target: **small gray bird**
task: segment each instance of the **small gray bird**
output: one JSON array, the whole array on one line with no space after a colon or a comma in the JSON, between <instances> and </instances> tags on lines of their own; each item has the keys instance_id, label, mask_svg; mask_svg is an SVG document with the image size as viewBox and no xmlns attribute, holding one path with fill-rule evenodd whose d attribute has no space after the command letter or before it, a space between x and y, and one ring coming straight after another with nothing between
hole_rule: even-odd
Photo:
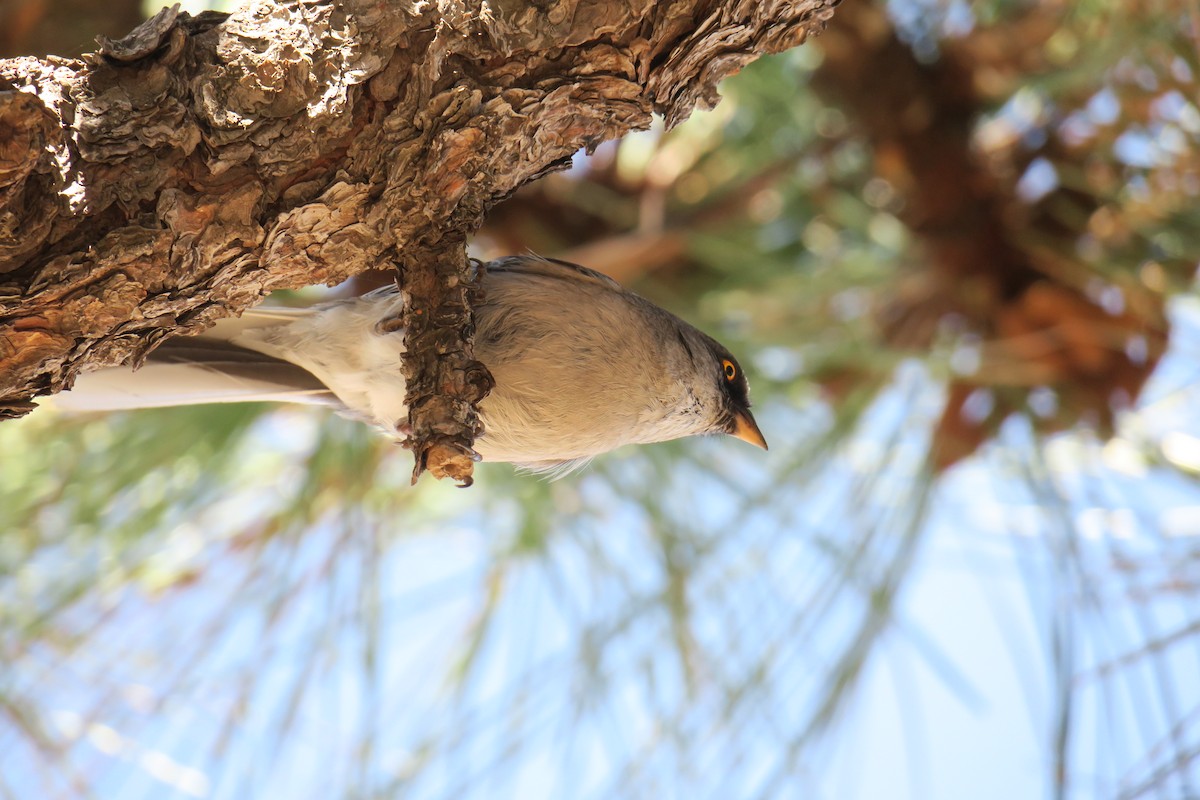
<instances>
[{"instance_id":1,"label":"small gray bird","mask_svg":"<svg viewBox=\"0 0 1200 800\"><path fill-rule=\"evenodd\" d=\"M492 372L496 387L479 405L485 431L475 445L485 461L507 461L535 471L568 471L602 453L627 444L659 442L698 434L726 433L766 449L766 443L750 411L747 380L737 360L720 343L600 273L567 262L531 256L503 258L487 265L483 281L484 301L476 310L475 356ZM330 405L345 416L373 424L394 437L397 423L406 419L405 382L399 367L404 335L379 323L396 317L403 299L393 286L364 295L301 309L254 309L237 319L224 320L200 336L171 339L154 351L142 369L110 368L80 376L73 389L58 396L56 406L74 410L110 410L220 402L275 401Z\"/></svg>"}]
</instances>

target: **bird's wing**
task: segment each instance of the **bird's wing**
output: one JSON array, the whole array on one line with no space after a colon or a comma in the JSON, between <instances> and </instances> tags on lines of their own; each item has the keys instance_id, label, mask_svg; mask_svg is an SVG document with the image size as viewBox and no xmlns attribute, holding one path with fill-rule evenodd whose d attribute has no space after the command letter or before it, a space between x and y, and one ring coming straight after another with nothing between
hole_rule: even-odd
<instances>
[{"instance_id":1,"label":"bird's wing","mask_svg":"<svg viewBox=\"0 0 1200 800\"><path fill-rule=\"evenodd\" d=\"M295 364L227 342L196 337L178 337L164 342L147 357L146 365L163 364L191 365L211 370L231 378L269 385L282 393L297 392L315 396L322 393L332 400L333 396L327 387L310 372Z\"/></svg>"},{"instance_id":2,"label":"bird's wing","mask_svg":"<svg viewBox=\"0 0 1200 800\"><path fill-rule=\"evenodd\" d=\"M597 271L566 261L531 254L526 256L517 256L501 258L486 265L487 272L517 272L588 283L599 285L611 290L624 292L625 288L613 279Z\"/></svg>"}]
</instances>

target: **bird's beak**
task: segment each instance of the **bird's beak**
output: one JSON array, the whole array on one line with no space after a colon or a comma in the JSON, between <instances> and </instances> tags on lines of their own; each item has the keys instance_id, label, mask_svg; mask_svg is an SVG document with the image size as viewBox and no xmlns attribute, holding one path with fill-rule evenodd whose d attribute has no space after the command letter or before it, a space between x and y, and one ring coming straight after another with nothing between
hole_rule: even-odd
<instances>
[{"instance_id":1,"label":"bird's beak","mask_svg":"<svg viewBox=\"0 0 1200 800\"><path fill-rule=\"evenodd\" d=\"M734 427L729 433L733 436L768 451L768 445L752 415L748 412L736 412Z\"/></svg>"}]
</instances>

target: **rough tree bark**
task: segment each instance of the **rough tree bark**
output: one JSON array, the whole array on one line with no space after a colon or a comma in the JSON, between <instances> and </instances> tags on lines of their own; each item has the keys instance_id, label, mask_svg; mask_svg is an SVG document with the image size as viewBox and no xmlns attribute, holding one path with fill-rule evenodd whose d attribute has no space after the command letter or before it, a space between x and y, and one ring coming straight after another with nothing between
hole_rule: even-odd
<instances>
[{"instance_id":1,"label":"rough tree bark","mask_svg":"<svg viewBox=\"0 0 1200 800\"><path fill-rule=\"evenodd\" d=\"M654 112L675 125L697 107L716 103L716 83L761 54L796 46L824 26L838 0L401 0L329 2L257 0L231 16L163 11L120 41L106 40L83 60L19 58L0 62L0 413L19 416L33 407L33 397L66 389L80 371L140 359L165 336L193 332L253 305L272 289L337 282L368 268L393 265L412 302L405 320L411 418L399 426L416 452L417 468L469 482L476 405L490 386L490 376L471 356L471 274L463 245L490 205L543 173L566 166L574 153L649 125Z\"/></svg>"}]
</instances>

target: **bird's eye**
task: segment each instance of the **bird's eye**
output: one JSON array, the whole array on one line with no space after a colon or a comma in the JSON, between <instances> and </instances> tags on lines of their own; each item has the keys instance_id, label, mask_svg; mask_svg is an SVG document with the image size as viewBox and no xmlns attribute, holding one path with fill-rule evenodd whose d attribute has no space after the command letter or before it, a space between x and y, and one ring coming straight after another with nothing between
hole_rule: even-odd
<instances>
[{"instance_id":1,"label":"bird's eye","mask_svg":"<svg viewBox=\"0 0 1200 800\"><path fill-rule=\"evenodd\" d=\"M727 381L733 381L737 375L737 369L733 362L727 359L723 361L723 373Z\"/></svg>"}]
</instances>

